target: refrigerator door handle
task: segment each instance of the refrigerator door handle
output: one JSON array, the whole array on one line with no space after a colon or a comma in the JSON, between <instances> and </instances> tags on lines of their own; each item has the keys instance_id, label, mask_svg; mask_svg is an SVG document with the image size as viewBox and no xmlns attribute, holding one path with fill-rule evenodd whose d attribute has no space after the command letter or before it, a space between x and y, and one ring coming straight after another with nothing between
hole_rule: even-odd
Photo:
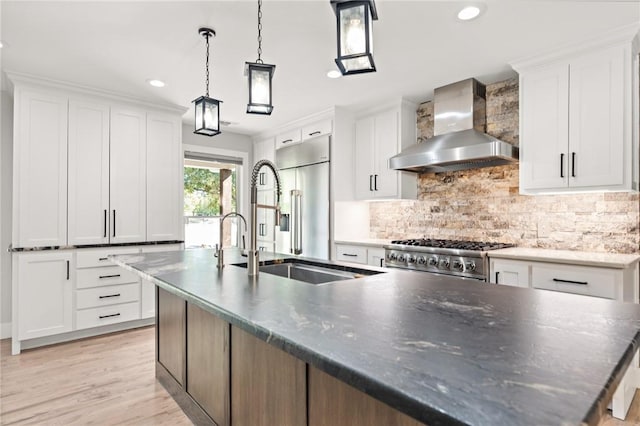
<instances>
[{"instance_id":1,"label":"refrigerator door handle","mask_svg":"<svg viewBox=\"0 0 640 426\"><path fill-rule=\"evenodd\" d=\"M300 190L291 190L291 214L292 220L290 236L291 236L291 253L296 254L302 254L302 214L301 210L302 204L302 194Z\"/></svg>"}]
</instances>

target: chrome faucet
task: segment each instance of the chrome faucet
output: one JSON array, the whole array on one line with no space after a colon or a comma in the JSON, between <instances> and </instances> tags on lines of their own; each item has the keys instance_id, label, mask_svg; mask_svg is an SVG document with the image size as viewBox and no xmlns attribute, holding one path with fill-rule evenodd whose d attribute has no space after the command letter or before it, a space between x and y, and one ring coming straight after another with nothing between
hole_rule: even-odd
<instances>
[{"instance_id":1,"label":"chrome faucet","mask_svg":"<svg viewBox=\"0 0 640 426\"><path fill-rule=\"evenodd\" d=\"M247 223L244 217L240 214L236 212L230 212L220 218L219 231L219 242L216 246L214 257L218 258L217 259L217 266L220 270L224 267L223 244L222 245L223 233L223 224L224 220L228 217L235 216L240 217L244 223L245 227L245 233L247 230Z\"/></svg>"},{"instance_id":2,"label":"chrome faucet","mask_svg":"<svg viewBox=\"0 0 640 426\"><path fill-rule=\"evenodd\" d=\"M280 226L280 200L282 192L280 176L276 166L269 160L264 159L257 162L254 167L251 178L251 225L250 230L251 246L248 255L248 276L254 276L258 274L259 256L259 252L257 249L257 212L258 208L265 208L275 210L275 226ZM263 166L269 167L273 173L276 183L276 205L268 205L258 204L257 199L257 180L259 172Z\"/></svg>"}]
</instances>

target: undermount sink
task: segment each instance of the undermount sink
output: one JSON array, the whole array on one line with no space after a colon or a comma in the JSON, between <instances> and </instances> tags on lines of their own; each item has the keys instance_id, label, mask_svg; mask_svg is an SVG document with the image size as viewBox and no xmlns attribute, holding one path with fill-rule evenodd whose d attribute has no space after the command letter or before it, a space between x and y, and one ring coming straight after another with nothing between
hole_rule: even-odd
<instances>
[{"instance_id":1,"label":"undermount sink","mask_svg":"<svg viewBox=\"0 0 640 426\"><path fill-rule=\"evenodd\" d=\"M346 268L339 265L334 265L324 264L317 262L303 261L295 259L286 259L283 261L259 266L259 272L262 272L312 284L321 284L331 282L354 279L377 274L382 272L372 270L356 268ZM246 263L235 264L235 266L246 267Z\"/></svg>"}]
</instances>

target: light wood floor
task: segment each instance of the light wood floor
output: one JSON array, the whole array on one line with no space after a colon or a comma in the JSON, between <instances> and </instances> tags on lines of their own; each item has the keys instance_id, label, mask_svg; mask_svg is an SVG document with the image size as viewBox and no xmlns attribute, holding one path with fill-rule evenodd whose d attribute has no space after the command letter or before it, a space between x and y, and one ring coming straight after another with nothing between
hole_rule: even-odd
<instances>
[{"instance_id":1,"label":"light wood floor","mask_svg":"<svg viewBox=\"0 0 640 426\"><path fill-rule=\"evenodd\" d=\"M83 425L87 424L108 425L124 424L147 425L191 425L190 421L164 389L155 379L154 362L154 327L139 329L26 351L17 356L10 356L10 339L0 341L0 425ZM598 426L640 425L640 392L637 392L626 421L615 420L606 414Z\"/></svg>"},{"instance_id":2,"label":"light wood floor","mask_svg":"<svg viewBox=\"0 0 640 426\"><path fill-rule=\"evenodd\" d=\"M154 352L154 327L139 329L26 351L17 356L10 356L10 339L2 340L0 346L0 425L75 425L96 424L103 425L130 424L191 425L190 421L164 389L155 379Z\"/></svg>"}]
</instances>

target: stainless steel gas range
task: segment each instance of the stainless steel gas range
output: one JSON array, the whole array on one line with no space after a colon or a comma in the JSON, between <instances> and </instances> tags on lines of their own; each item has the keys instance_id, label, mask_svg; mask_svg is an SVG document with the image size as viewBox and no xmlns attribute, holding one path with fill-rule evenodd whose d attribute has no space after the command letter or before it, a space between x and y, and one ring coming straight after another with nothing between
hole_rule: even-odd
<instances>
[{"instance_id":1,"label":"stainless steel gas range","mask_svg":"<svg viewBox=\"0 0 640 426\"><path fill-rule=\"evenodd\" d=\"M500 243L434 239L409 239L405 240L395 240L385 247L385 266L401 268L419 271L443 274L479 280L487 281L489 270L487 252L491 250L512 247L514 245Z\"/></svg>"}]
</instances>

